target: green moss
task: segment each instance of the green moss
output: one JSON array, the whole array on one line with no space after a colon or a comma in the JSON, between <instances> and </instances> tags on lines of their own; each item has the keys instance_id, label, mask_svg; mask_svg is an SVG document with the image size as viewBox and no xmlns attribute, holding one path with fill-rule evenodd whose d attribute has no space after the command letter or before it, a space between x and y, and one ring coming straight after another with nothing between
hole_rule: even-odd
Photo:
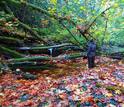
<instances>
[{"instance_id":1,"label":"green moss","mask_svg":"<svg viewBox=\"0 0 124 107\"><path fill-rule=\"evenodd\" d=\"M116 87L114 86L107 86L106 89L112 91L116 90Z\"/></svg>"}]
</instances>

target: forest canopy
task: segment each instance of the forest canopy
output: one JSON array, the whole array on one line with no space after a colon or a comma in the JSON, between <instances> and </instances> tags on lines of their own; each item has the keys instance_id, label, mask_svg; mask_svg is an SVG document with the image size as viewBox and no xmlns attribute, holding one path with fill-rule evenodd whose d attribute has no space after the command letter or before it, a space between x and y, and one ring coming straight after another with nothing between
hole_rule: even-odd
<instances>
[{"instance_id":1,"label":"forest canopy","mask_svg":"<svg viewBox=\"0 0 124 107\"><path fill-rule=\"evenodd\" d=\"M43 38L47 38L50 40L56 40L56 42L60 42L62 39L70 41L80 45L84 43L86 38L89 39L94 38L100 44L106 43L110 43L118 45L122 45L124 41L120 38L123 38L123 19L124 15L123 10L123 4L124 6L123 0L114 0L110 1L106 0L76 0L43 0L45 1L37 0L1 0L1 2L5 2L5 3L11 10L16 18L21 22L26 24L31 27L34 31L38 32ZM5 8L0 9L3 10L1 14L3 14L3 12ZM82 34L81 33L79 28L81 28L82 32ZM70 38L69 40L67 39Z\"/></svg>"}]
</instances>

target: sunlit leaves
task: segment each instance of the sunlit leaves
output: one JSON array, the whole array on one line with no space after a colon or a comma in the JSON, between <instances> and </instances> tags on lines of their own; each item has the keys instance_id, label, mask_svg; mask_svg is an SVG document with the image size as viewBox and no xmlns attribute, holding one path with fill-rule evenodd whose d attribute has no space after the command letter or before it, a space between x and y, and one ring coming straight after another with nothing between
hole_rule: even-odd
<instances>
[{"instance_id":1,"label":"sunlit leaves","mask_svg":"<svg viewBox=\"0 0 124 107\"><path fill-rule=\"evenodd\" d=\"M57 4L57 0L50 0L50 4L51 3L55 5Z\"/></svg>"},{"instance_id":2,"label":"sunlit leaves","mask_svg":"<svg viewBox=\"0 0 124 107\"><path fill-rule=\"evenodd\" d=\"M48 12L49 11L52 15L53 14L56 12L56 8L49 8Z\"/></svg>"},{"instance_id":3,"label":"sunlit leaves","mask_svg":"<svg viewBox=\"0 0 124 107\"><path fill-rule=\"evenodd\" d=\"M83 5L82 7L81 5L80 10L86 10L86 9Z\"/></svg>"},{"instance_id":4,"label":"sunlit leaves","mask_svg":"<svg viewBox=\"0 0 124 107\"><path fill-rule=\"evenodd\" d=\"M95 37L99 37L101 38L103 36L105 40L105 41L109 39L107 38L113 37L116 31L118 33L122 31L118 29L115 28L118 27L123 27L123 24L119 22L124 22L122 21L124 20L120 21L120 20L123 16L124 18L124 0L48 0L44 2L48 3L47 4L47 10L52 14L57 14L58 16L62 16L66 17L67 16L71 16L68 18L72 20L77 24L87 24L92 23L93 20L102 12L109 7L112 7L104 13L99 16L96 20L95 22L90 29L90 34L91 32L94 36ZM107 36L104 36L105 29L105 24L107 19L107 28L105 35ZM36 0L38 7L38 2L42 4L43 4L44 1ZM65 23L69 26L71 24L67 23ZM112 32L114 33L109 33ZM114 31L113 29L114 27Z\"/></svg>"}]
</instances>

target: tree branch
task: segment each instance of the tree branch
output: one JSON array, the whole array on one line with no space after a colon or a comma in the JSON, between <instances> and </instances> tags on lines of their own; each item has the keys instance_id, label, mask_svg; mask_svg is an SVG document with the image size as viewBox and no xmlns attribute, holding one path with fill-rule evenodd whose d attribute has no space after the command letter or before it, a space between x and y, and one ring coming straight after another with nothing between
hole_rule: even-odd
<instances>
[{"instance_id":1,"label":"tree branch","mask_svg":"<svg viewBox=\"0 0 124 107\"><path fill-rule=\"evenodd\" d=\"M110 7L106 9L98 15L96 17L87 27L86 30L87 32L90 28L92 26L99 16L100 16L112 7L111 5Z\"/></svg>"}]
</instances>

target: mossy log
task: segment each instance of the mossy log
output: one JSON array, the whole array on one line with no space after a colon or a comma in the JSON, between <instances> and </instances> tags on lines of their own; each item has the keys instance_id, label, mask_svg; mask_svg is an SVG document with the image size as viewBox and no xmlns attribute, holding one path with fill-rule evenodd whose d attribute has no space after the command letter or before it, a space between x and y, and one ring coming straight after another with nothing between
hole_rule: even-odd
<instances>
[{"instance_id":1,"label":"mossy log","mask_svg":"<svg viewBox=\"0 0 124 107\"><path fill-rule=\"evenodd\" d=\"M0 54L8 55L9 56L13 58L20 58L24 56L24 55L19 53L14 50L12 50L8 48L1 45L0 46Z\"/></svg>"},{"instance_id":2,"label":"mossy log","mask_svg":"<svg viewBox=\"0 0 124 107\"><path fill-rule=\"evenodd\" d=\"M55 57L63 53L67 50L79 51L83 52L84 50L77 46L73 45L69 43L65 43L65 44L56 45L52 46L38 46L34 47L36 46L30 47L21 47L16 50L18 50L23 53L27 51L32 54L38 54L39 53L51 55L54 57Z\"/></svg>"},{"instance_id":3,"label":"mossy log","mask_svg":"<svg viewBox=\"0 0 124 107\"><path fill-rule=\"evenodd\" d=\"M51 58L46 56L34 56L30 57L26 57L22 58L10 59L9 62L17 62L30 61L50 61Z\"/></svg>"},{"instance_id":4,"label":"mossy log","mask_svg":"<svg viewBox=\"0 0 124 107\"><path fill-rule=\"evenodd\" d=\"M13 46L13 45L17 46L21 46L25 43L21 40L16 38L3 36L0 36L0 43L2 44L9 45Z\"/></svg>"},{"instance_id":5,"label":"mossy log","mask_svg":"<svg viewBox=\"0 0 124 107\"><path fill-rule=\"evenodd\" d=\"M38 46L34 47L36 46L32 47L20 47L19 50L25 50L23 51L32 50L41 50L53 48L58 48L67 46L71 46L73 45L69 43L65 43L63 44L51 46Z\"/></svg>"},{"instance_id":6,"label":"mossy log","mask_svg":"<svg viewBox=\"0 0 124 107\"><path fill-rule=\"evenodd\" d=\"M9 63L8 65L10 69L14 70L18 68L25 70L38 70L49 69L55 67L55 66L50 64L46 64L35 62L18 62L14 63Z\"/></svg>"},{"instance_id":7,"label":"mossy log","mask_svg":"<svg viewBox=\"0 0 124 107\"><path fill-rule=\"evenodd\" d=\"M110 54L109 57L114 59L118 59L119 60L124 59L124 51L122 52L118 52Z\"/></svg>"},{"instance_id":8,"label":"mossy log","mask_svg":"<svg viewBox=\"0 0 124 107\"><path fill-rule=\"evenodd\" d=\"M58 60L66 60L73 59L85 56L87 54L85 53L73 53L75 54L71 54L67 55L67 54L59 57L55 57L41 56L34 56L30 57L18 58L8 60L8 62L14 62L12 63L18 62L31 61L45 61Z\"/></svg>"},{"instance_id":9,"label":"mossy log","mask_svg":"<svg viewBox=\"0 0 124 107\"><path fill-rule=\"evenodd\" d=\"M26 36L23 34L18 33L20 32L16 32L14 31L12 32L4 28L0 27L0 36L2 36L11 37L9 36L20 39L24 39Z\"/></svg>"}]
</instances>

